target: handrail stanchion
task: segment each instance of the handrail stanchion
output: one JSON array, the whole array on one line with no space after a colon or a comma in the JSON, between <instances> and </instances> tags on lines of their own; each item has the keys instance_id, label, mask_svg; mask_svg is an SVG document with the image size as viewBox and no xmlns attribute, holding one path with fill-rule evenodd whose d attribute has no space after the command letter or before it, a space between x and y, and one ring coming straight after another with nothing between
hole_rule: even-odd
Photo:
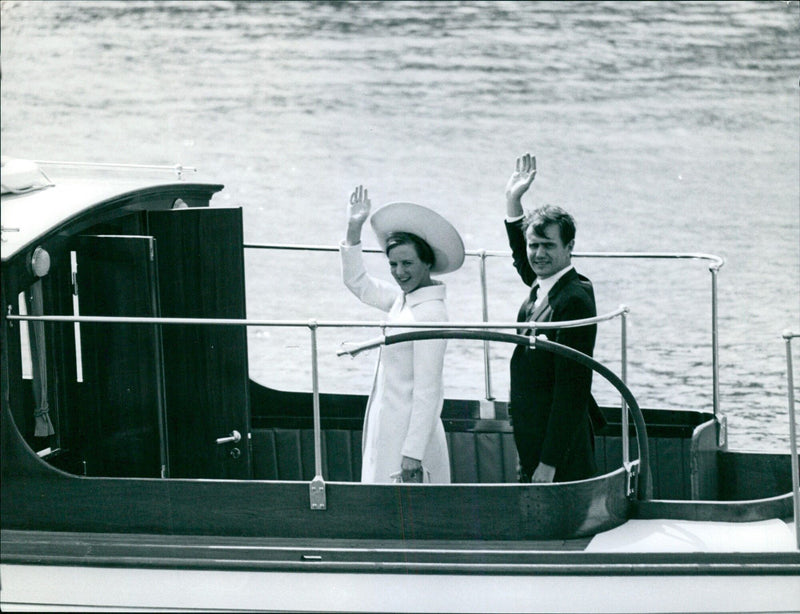
<instances>
[{"instance_id":1,"label":"handrail stanchion","mask_svg":"<svg viewBox=\"0 0 800 614\"><path fill-rule=\"evenodd\" d=\"M793 373L791 339L799 336L788 331L783 334L786 347L788 398L791 463L793 495L793 512L797 547L800 551L800 489L798 473L798 454L796 432Z\"/></svg>"},{"instance_id":2,"label":"handrail stanchion","mask_svg":"<svg viewBox=\"0 0 800 614\"><path fill-rule=\"evenodd\" d=\"M310 506L312 510L326 510L325 485L322 475L321 423L318 374L317 330L318 326L317 322L313 320L308 323L311 335L312 379L313 417L314 439L315 474L310 486Z\"/></svg>"},{"instance_id":3,"label":"handrail stanchion","mask_svg":"<svg viewBox=\"0 0 800 614\"><path fill-rule=\"evenodd\" d=\"M713 395L713 413L715 418L719 417L720 403L719 380L719 350L718 327L718 301L717 276L720 266L716 264L709 267L712 277L712 373Z\"/></svg>"},{"instance_id":4,"label":"handrail stanchion","mask_svg":"<svg viewBox=\"0 0 800 614\"><path fill-rule=\"evenodd\" d=\"M622 447L623 465L627 467L630 463L629 436L629 419L626 401L623 394L621 397L621 417L622 439ZM627 387L627 306L621 314L621 380Z\"/></svg>"},{"instance_id":5,"label":"handrail stanchion","mask_svg":"<svg viewBox=\"0 0 800 614\"><path fill-rule=\"evenodd\" d=\"M488 322L488 296L487 283L486 262L487 250L480 250L478 254L480 258L480 274L482 305L482 314L484 322ZM484 340L484 362L485 384L485 397L487 401L494 401L492 389L489 340Z\"/></svg>"}]
</instances>

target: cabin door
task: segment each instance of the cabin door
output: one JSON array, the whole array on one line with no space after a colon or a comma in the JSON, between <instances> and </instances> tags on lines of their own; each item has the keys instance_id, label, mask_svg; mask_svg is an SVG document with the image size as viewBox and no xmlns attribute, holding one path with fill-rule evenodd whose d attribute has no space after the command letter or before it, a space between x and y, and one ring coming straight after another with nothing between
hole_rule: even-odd
<instances>
[{"instance_id":1,"label":"cabin door","mask_svg":"<svg viewBox=\"0 0 800 614\"><path fill-rule=\"evenodd\" d=\"M166 470L167 442L165 424L165 397L161 329L159 325L84 323L80 327L84 399L78 429L86 474L92 476L129 477L160 477ZM148 317L160 315L154 238L147 236L83 236L78 239L75 249L78 266L78 286L81 315Z\"/></svg>"},{"instance_id":2,"label":"cabin door","mask_svg":"<svg viewBox=\"0 0 800 614\"><path fill-rule=\"evenodd\" d=\"M171 477L190 478L248 479L252 477L250 437L249 382L247 347L247 330L244 326L194 325L165 325L163 329ZM158 268L161 314L166 317L246 319L242 217L241 208L201 207L147 212L148 234L155 236L158 246Z\"/></svg>"}]
</instances>

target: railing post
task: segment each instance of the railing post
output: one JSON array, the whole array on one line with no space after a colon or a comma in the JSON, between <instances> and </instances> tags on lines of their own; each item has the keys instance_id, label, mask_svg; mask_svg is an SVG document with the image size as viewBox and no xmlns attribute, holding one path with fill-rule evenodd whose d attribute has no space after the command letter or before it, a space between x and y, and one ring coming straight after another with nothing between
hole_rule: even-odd
<instances>
[{"instance_id":1,"label":"railing post","mask_svg":"<svg viewBox=\"0 0 800 614\"><path fill-rule=\"evenodd\" d=\"M318 372L317 321L311 320L308 325L310 330L311 338L312 380L313 414L314 442L315 468L315 476L310 484L310 506L312 510L326 510L326 499L325 484L322 475L321 421L320 410Z\"/></svg>"},{"instance_id":2,"label":"railing post","mask_svg":"<svg viewBox=\"0 0 800 614\"><path fill-rule=\"evenodd\" d=\"M790 441L793 498L793 510L797 548L800 550L800 489L798 473L798 454L796 434L793 371L791 338L799 336L788 331L783 334L786 347L788 399Z\"/></svg>"},{"instance_id":3,"label":"railing post","mask_svg":"<svg viewBox=\"0 0 800 614\"><path fill-rule=\"evenodd\" d=\"M482 305L482 314L484 322L488 322L488 295L487 284L486 261L486 250L480 250L478 254L480 258L480 274ZM485 397L487 401L494 401L492 389L489 340L484 340L484 362L485 384Z\"/></svg>"},{"instance_id":4,"label":"railing post","mask_svg":"<svg viewBox=\"0 0 800 614\"><path fill-rule=\"evenodd\" d=\"M712 372L713 394L713 413L716 419L719 415L720 406L719 359L718 319L718 301L717 278L719 268L718 264L710 267L710 271L712 276Z\"/></svg>"},{"instance_id":5,"label":"railing post","mask_svg":"<svg viewBox=\"0 0 800 614\"><path fill-rule=\"evenodd\" d=\"M624 396L621 396L621 417L622 439L622 448L623 464L626 468L630 462L629 439L629 419L626 402ZM626 306L621 315L621 380L627 387L627 314L628 310Z\"/></svg>"}]
</instances>

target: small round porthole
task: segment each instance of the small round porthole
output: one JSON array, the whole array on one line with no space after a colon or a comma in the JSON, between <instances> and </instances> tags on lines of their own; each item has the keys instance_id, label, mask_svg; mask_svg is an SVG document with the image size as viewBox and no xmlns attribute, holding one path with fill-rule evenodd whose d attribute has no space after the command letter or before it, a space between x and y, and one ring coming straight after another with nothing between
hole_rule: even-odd
<instances>
[{"instance_id":1,"label":"small round porthole","mask_svg":"<svg viewBox=\"0 0 800 614\"><path fill-rule=\"evenodd\" d=\"M36 247L31 255L30 264L33 274L37 277L43 277L47 275L50 269L51 261L49 253L41 247Z\"/></svg>"}]
</instances>

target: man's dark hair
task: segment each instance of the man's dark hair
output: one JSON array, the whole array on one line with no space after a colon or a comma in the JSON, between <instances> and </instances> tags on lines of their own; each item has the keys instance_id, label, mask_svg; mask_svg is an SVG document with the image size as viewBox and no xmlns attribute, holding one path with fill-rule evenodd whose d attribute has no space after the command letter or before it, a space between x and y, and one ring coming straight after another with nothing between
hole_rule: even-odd
<instances>
[{"instance_id":1,"label":"man's dark hair","mask_svg":"<svg viewBox=\"0 0 800 614\"><path fill-rule=\"evenodd\" d=\"M561 239L564 245L566 245L575 238L576 228L574 220L570 214L558 206L547 205L526 213L523 222L523 231L527 232L528 228L531 228L535 234L544 237L546 227L552 225L558 226Z\"/></svg>"},{"instance_id":2,"label":"man's dark hair","mask_svg":"<svg viewBox=\"0 0 800 614\"><path fill-rule=\"evenodd\" d=\"M387 256L392 249L400 245L410 245L414 246L416 252L421 261L432 266L435 264L435 255L428 243L418 236L412 233L396 231L391 233L387 236L385 252Z\"/></svg>"}]
</instances>

